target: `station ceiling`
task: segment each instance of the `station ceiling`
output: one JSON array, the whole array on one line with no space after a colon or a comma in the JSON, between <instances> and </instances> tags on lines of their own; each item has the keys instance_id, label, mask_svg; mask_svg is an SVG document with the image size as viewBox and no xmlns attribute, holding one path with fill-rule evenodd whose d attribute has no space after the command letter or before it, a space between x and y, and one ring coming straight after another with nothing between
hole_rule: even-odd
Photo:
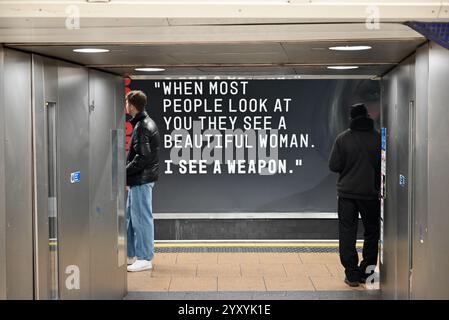
<instances>
[{"instance_id":1,"label":"station ceiling","mask_svg":"<svg viewBox=\"0 0 449 320\"><path fill-rule=\"evenodd\" d=\"M364 23L340 23L298 24L288 20L253 20L245 22L240 19L233 23L228 19L212 23L205 19L202 24L197 20L173 20L170 25L166 25L164 20L150 21L138 27L126 27L125 21L120 29L85 25L82 30L74 31L71 37L69 31L43 25L39 28L34 28L33 35L18 32L6 45L13 48L62 59L90 67L126 76L137 77L229 76L345 77L370 78L381 76L413 52L426 41L424 37L400 23L381 23L376 30L368 28ZM371 50L357 51L332 51L329 46L363 45L372 46ZM91 54L73 52L74 48L106 48L110 52ZM153 73L134 71L140 67L165 68L164 72ZM354 66L359 69L343 70L329 70L328 66Z\"/></svg>"}]
</instances>

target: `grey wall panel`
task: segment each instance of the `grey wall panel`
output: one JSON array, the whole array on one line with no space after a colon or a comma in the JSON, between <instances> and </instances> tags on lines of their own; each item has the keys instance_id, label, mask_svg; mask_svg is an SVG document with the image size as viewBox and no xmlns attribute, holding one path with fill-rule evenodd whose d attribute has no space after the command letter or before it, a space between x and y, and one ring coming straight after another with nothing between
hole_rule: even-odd
<instances>
[{"instance_id":1,"label":"grey wall panel","mask_svg":"<svg viewBox=\"0 0 449 320\"><path fill-rule=\"evenodd\" d=\"M383 78L382 105L382 126L387 128L387 147L386 190L384 218L384 260L381 271L382 290L386 299L409 299L409 277L411 257L410 248L411 218L409 185L411 181L409 157L410 153L410 127L410 111L414 105L415 97L415 74L414 69L415 57L413 56L404 61L387 75ZM399 183L402 176L404 183Z\"/></svg>"},{"instance_id":2,"label":"grey wall panel","mask_svg":"<svg viewBox=\"0 0 449 320\"><path fill-rule=\"evenodd\" d=\"M81 67L64 63L59 63L58 70L58 140L59 156L58 160L59 170L59 213L58 217L59 241L60 295L62 299L74 299L89 298L90 294L89 257L89 147L88 120L88 71ZM75 172L80 172L80 182L71 184L71 174Z\"/></svg>"},{"instance_id":3,"label":"grey wall panel","mask_svg":"<svg viewBox=\"0 0 449 320\"><path fill-rule=\"evenodd\" d=\"M428 43L418 49L416 55L415 75L416 83L416 132L414 186L414 208L412 240L412 264L411 299L424 299L428 294L428 282L427 237L428 185L428 92L429 70L429 56Z\"/></svg>"},{"instance_id":4,"label":"grey wall panel","mask_svg":"<svg viewBox=\"0 0 449 320\"><path fill-rule=\"evenodd\" d=\"M125 103L124 101L125 91L124 80L120 77L114 77L115 93L115 126L119 133L118 137L117 154L118 158L117 163L118 174L117 179L117 210L116 215L117 223L117 237L116 241L118 250L117 265L118 266L116 280L123 297L127 294L127 268L126 259L127 255L126 248L126 232L125 209L125 181L126 177L125 162L126 153L125 148L125 141L126 137L125 130L125 126L126 116L124 108Z\"/></svg>"},{"instance_id":5,"label":"grey wall panel","mask_svg":"<svg viewBox=\"0 0 449 320\"><path fill-rule=\"evenodd\" d=\"M35 177L34 194L34 235L35 241L34 245L35 249L35 290L37 299L50 299L50 273L49 230L48 186L48 170L47 129L46 102L57 102L57 61L36 55L33 55L33 119L34 163L34 173Z\"/></svg>"},{"instance_id":6,"label":"grey wall panel","mask_svg":"<svg viewBox=\"0 0 449 320\"><path fill-rule=\"evenodd\" d=\"M396 245L396 252L386 255L385 267L381 271L386 271L382 276L386 297L421 299L449 299L449 277L447 273L449 266L449 256L447 250L449 243L447 228L449 221L447 210L449 203L449 168L447 164L449 156L449 115L447 108L449 93L446 86L449 81L449 51L433 43L428 43L417 50L414 67L412 61L406 61L396 68L385 77L384 82L390 88L390 80L396 78L397 84L396 107L393 116L391 109L384 109L383 125L387 126L389 132L387 151L387 196L389 200L386 209L385 247L391 249ZM398 174L414 178L403 186L398 184ZM415 95L416 107L407 109L408 100L413 100ZM410 283L407 276L410 266L412 270ZM386 101L393 96L391 92L387 92ZM396 224L395 231L386 224ZM407 124L409 116L413 121ZM396 214L396 221L390 217ZM411 209L404 210L409 204ZM408 193L406 188L412 188Z\"/></svg>"},{"instance_id":7,"label":"grey wall panel","mask_svg":"<svg viewBox=\"0 0 449 320\"><path fill-rule=\"evenodd\" d=\"M122 298L124 289L122 280L124 269L119 270L118 262L117 223L117 202L118 196L117 175L124 172L124 167L117 168L117 153L118 141L116 117L116 85L117 77L112 75L96 71L89 71L89 94L90 114L89 118L90 126L89 134L90 162L90 213L91 261L90 265L92 298L99 299L105 299ZM124 188L123 184L120 188Z\"/></svg>"},{"instance_id":8,"label":"grey wall panel","mask_svg":"<svg viewBox=\"0 0 449 320\"><path fill-rule=\"evenodd\" d=\"M5 121L4 84L4 50L2 46L0 46L0 299L6 299L6 209L5 202L6 204L5 189L5 157L4 153Z\"/></svg>"},{"instance_id":9,"label":"grey wall panel","mask_svg":"<svg viewBox=\"0 0 449 320\"><path fill-rule=\"evenodd\" d=\"M448 164L449 158L449 114L448 110L449 96L448 84L449 80L449 50L431 42L429 60L429 83L428 88L429 92L428 129L428 160L429 172L428 179L429 183L428 192L428 215L427 219L428 227L428 262L427 267L431 288L431 294L430 299L449 299L449 255L447 254L449 246L449 216L448 212L449 202L449 168Z\"/></svg>"},{"instance_id":10,"label":"grey wall panel","mask_svg":"<svg viewBox=\"0 0 449 320\"><path fill-rule=\"evenodd\" d=\"M7 295L8 299L33 299L33 257L32 220L32 176L31 105L31 55L6 49L4 62L5 92L5 154L5 180L7 184L6 191L6 249Z\"/></svg>"},{"instance_id":11,"label":"grey wall panel","mask_svg":"<svg viewBox=\"0 0 449 320\"><path fill-rule=\"evenodd\" d=\"M414 71L414 56L401 63L397 71L397 99L396 122L390 124L390 128L395 131L396 137L394 147L397 153L396 164L397 172L391 172L389 180L393 188L396 188L396 198L392 200L396 201L396 211L389 213L397 215L397 299L409 299L409 279L410 263L409 240L409 184L411 176L409 172L409 136L410 104L414 102L415 98ZM404 184L399 184L400 176L405 177Z\"/></svg>"},{"instance_id":12,"label":"grey wall panel","mask_svg":"<svg viewBox=\"0 0 449 320\"><path fill-rule=\"evenodd\" d=\"M397 80L396 74L390 73L382 79L382 120L382 127L387 127L387 140L386 155L387 159L386 176L386 187L384 205L384 243L383 262L380 267L381 273L381 288L384 298L389 299L394 299L396 295L397 241L396 243L397 223L396 212L397 208L395 200L396 196L396 191L392 184L396 180L389 178L396 172L397 158L394 146L395 134L394 128L388 125L396 120Z\"/></svg>"}]
</instances>

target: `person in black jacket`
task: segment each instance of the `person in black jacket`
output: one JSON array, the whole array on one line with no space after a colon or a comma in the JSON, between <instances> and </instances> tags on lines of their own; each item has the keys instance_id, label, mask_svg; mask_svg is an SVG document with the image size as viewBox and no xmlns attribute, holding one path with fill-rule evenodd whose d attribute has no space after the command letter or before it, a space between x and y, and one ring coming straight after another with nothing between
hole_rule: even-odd
<instances>
[{"instance_id":1,"label":"person in black jacket","mask_svg":"<svg viewBox=\"0 0 449 320\"><path fill-rule=\"evenodd\" d=\"M147 102L147 96L141 91L131 91L126 96L125 100L127 113L132 116L131 123L133 127L126 164L126 170L127 186L129 186L126 209L127 217L127 233L128 237L127 241L128 249L128 271L133 272L147 270L152 268L152 260L154 256L154 224L152 210L152 190L156 181L158 180L159 162L159 152L160 138L157 126L144 110Z\"/></svg>"},{"instance_id":2,"label":"person in black jacket","mask_svg":"<svg viewBox=\"0 0 449 320\"><path fill-rule=\"evenodd\" d=\"M352 287L365 282L367 277L372 273L377 263L378 249L378 244L380 233L380 202L379 198L380 182L380 148L381 140L379 132L375 130L373 120L369 117L367 109L364 104L357 104L351 107L351 119L350 128L338 135L334 143L329 160L329 167L331 171L339 173L337 185L338 197L339 241L339 250L341 263L345 269L345 282ZM356 245L358 220L359 212L364 226L364 233L363 258L359 266Z\"/></svg>"}]
</instances>

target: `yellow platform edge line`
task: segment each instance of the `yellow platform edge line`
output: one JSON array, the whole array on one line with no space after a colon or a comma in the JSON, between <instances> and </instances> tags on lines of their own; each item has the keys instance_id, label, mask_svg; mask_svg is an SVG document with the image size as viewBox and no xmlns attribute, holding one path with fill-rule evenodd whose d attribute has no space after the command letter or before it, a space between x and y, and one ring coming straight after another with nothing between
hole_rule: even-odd
<instances>
[{"instance_id":1,"label":"yellow platform edge line","mask_svg":"<svg viewBox=\"0 0 449 320\"><path fill-rule=\"evenodd\" d=\"M212 244L206 243L208 244L155 244L155 248L203 248L201 247L208 248L231 247L246 247L250 248L257 247L261 248L276 247L281 248L285 247L292 248L299 247L297 248L312 247L316 248L319 247L325 247L323 248L329 247L336 248L340 245L332 243L315 243L293 244L285 243L281 244L281 243L277 244L267 243L256 243L252 244L244 243L228 243ZM356 244L357 247L362 247L362 244Z\"/></svg>"},{"instance_id":2,"label":"yellow platform edge line","mask_svg":"<svg viewBox=\"0 0 449 320\"><path fill-rule=\"evenodd\" d=\"M234 247L238 247L255 248L253 247L262 248L305 248L309 247L316 248L324 248L329 247L334 248L338 248L339 244L328 243L330 244L319 243L291 244L285 243L287 244L264 244L232 243L222 243L220 244L155 244L155 248L216 248L225 247L229 248ZM359 248L363 247L363 244L358 243L355 247ZM56 246L58 243L49 243L50 246Z\"/></svg>"}]
</instances>

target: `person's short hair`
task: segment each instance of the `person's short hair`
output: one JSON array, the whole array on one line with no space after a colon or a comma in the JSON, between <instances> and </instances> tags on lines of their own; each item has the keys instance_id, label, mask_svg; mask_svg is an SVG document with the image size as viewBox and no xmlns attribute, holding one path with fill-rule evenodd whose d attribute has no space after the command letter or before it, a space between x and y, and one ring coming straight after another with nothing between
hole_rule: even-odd
<instances>
[{"instance_id":1,"label":"person's short hair","mask_svg":"<svg viewBox=\"0 0 449 320\"><path fill-rule=\"evenodd\" d=\"M125 98L128 102L132 105L140 112L144 111L145 107L147 103L147 97L144 92L143 92L139 90L133 90L128 93Z\"/></svg>"},{"instance_id":2,"label":"person's short hair","mask_svg":"<svg viewBox=\"0 0 449 320\"><path fill-rule=\"evenodd\" d=\"M351 106L350 115L351 119L355 119L355 118L363 116L364 117L368 116L368 111L366 107L363 103L358 103Z\"/></svg>"}]
</instances>

